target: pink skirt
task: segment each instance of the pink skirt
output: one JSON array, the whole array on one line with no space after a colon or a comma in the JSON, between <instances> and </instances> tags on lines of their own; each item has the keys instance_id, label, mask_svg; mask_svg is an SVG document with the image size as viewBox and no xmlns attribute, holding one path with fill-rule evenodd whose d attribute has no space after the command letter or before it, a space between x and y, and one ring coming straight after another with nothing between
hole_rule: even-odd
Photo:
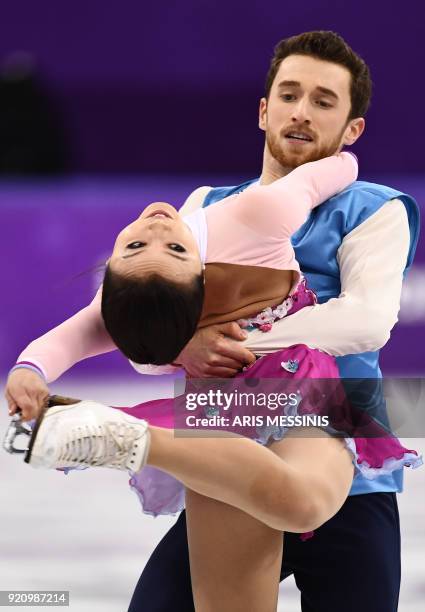
<instances>
[{"instance_id":1,"label":"pink skirt","mask_svg":"<svg viewBox=\"0 0 425 612\"><path fill-rule=\"evenodd\" d=\"M347 447L352 456L356 472L355 477L360 474L370 480L388 474L405 466L417 467L423 463L416 451L407 449L375 420L354 409L346 399L343 384L334 358L316 349L311 349L304 345L296 345L258 359L252 366L232 379L236 384L244 379L264 379L266 385L271 378L274 382L291 381L302 390L304 385L308 384L308 391L299 405L290 409L291 416L316 415L330 414L330 425L323 429L344 439ZM147 466L137 473L131 474L130 485L138 495L145 513L155 516L162 514L175 514L184 508L184 486L172 476L153 467ZM117 408L156 427L176 428L176 398L167 398L145 402L131 408ZM291 428L276 423L271 426L250 427L242 433L264 445L276 440L281 440ZM281 414L289 416L286 407ZM332 402L328 400L331 387ZM357 437L360 430L364 436Z\"/></svg>"}]
</instances>

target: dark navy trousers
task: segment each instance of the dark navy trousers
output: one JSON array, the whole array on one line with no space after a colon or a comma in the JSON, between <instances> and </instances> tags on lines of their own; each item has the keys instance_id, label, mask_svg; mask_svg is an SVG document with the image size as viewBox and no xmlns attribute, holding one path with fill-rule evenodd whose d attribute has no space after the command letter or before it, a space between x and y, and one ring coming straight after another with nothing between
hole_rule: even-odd
<instances>
[{"instance_id":1,"label":"dark navy trousers","mask_svg":"<svg viewBox=\"0 0 425 612\"><path fill-rule=\"evenodd\" d=\"M400 534L397 502L395 493L372 493L349 497L337 515L315 531L314 537L305 541L300 540L299 534L285 533L281 579L293 574L301 595L302 612L397 612L400 581ZM183 511L174 526L168 531L151 556L139 580L129 608L129 612L194 612L194 608L191 588L185 513Z\"/></svg>"}]
</instances>

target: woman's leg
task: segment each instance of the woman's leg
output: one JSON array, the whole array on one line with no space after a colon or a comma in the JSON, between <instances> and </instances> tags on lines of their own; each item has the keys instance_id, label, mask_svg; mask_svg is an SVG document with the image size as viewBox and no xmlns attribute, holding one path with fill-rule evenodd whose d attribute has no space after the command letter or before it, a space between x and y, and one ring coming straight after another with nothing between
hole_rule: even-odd
<instances>
[{"instance_id":1,"label":"woman's leg","mask_svg":"<svg viewBox=\"0 0 425 612\"><path fill-rule=\"evenodd\" d=\"M240 510L224 503L201 495L188 489L186 495L186 512L192 587L196 612L218 612L275 612L277 607L279 580L281 568L283 539L281 532L271 528Z\"/></svg>"},{"instance_id":2,"label":"woman's leg","mask_svg":"<svg viewBox=\"0 0 425 612\"><path fill-rule=\"evenodd\" d=\"M196 610L200 612L212 612L216 610L235 612L249 610L253 612L272 612L276 611L281 564L283 540L282 532L270 527L235 507L188 490L186 496L187 525L193 594ZM335 478L334 485L323 495L320 486L311 490L310 495L322 495L318 503L322 505L323 516L337 506L342 505L348 492L344 467L335 470L332 466L341 454L340 442L328 437L312 438L291 435L281 441L272 443L270 449L280 460L294 466L299 473L309 474L309 478ZM279 480L274 480L272 472L266 482L273 495L279 500ZM319 456L325 473L318 474L316 468ZM346 451L342 449L342 467L345 463Z\"/></svg>"},{"instance_id":3,"label":"woman's leg","mask_svg":"<svg viewBox=\"0 0 425 612\"><path fill-rule=\"evenodd\" d=\"M303 532L315 529L336 513L342 505L350 489L354 470L350 455L342 441L314 428L299 430L286 436L282 441L272 443L269 449L248 439L222 436L213 438L176 437L173 431L151 427L151 446L147 463L174 475L188 488L200 494L236 507L272 528L282 531Z\"/></svg>"}]
</instances>

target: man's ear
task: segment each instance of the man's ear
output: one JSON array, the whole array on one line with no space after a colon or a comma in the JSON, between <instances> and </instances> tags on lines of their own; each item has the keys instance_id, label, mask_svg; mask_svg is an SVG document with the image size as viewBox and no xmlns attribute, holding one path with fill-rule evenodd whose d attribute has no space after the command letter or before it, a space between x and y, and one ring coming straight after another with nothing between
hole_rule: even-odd
<instances>
[{"instance_id":1,"label":"man's ear","mask_svg":"<svg viewBox=\"0 0 425 612\"><path fill-rule=\"evenodd\" d=\"M342 142L343 145L353 145L362 134L365 128L365 119L361 117L359 118L353 119L349 122L345 131L344 136Z\"/></svg>"},{"instance_id":2,"label":"man's ear","mask_svg":"<svg viewBox=\"0 0 425 612\"><path fill-rule=\"evenodd\" d=\"M264 131L266 130L267 120L267 102L266 98L262 97L260 101L259 110L259 128Z\"/></svg>"}]
</instances>

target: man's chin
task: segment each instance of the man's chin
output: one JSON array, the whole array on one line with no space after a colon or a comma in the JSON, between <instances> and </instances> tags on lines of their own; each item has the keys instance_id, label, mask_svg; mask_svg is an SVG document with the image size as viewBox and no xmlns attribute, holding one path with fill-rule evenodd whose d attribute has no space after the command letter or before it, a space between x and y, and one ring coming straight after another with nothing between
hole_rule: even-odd
<instances>
[{"instance_id":1,"label":"man's chin","mask_svg":"<svg viewBox=\"0 0 425 612\"><path fill-rule=\"evenodd\" d=\"M312 146L311 150L295 151L297 152L282 150L283 149L271 151L272 157L284 168L294 169L306 163L313 162L335 154L338 150L334 147L330 147L326 149L318 149Z\"/></svg>"},{"instance_id":2,"label":"man's chin","mask_svg":"<svg viewBox=\"0 0 425 612\"><path fill-rule=\"evenodd\" d=\"M291 145L283 140L277 140L269 134L266 137L269 151L272 157L279 163L282 168L293 169L306 163L316 161L332 155L337 152L341 140L342 134L338 136L335 140L327 145L320 146L316 143L311 143L303 145Z\"/></svg>"},{"instance_id":3,"label":"man's chin","mask_svg":"<svg viewBox=\"0 0 425 612\"><path fill-rule=\"evenodd\" d=\"M313 151L308 152L306 151L302 151L294 153L292 152L283 152L283 150L279 156L274 156L280 164L284 167L293 169L299 166L312 161L316 161L318 159L317 152Z\"/></svg>"},{"instance_id":4,"label":"man's chin","mask_svg":"<svg viewBox=\"0 0 425 612\"><path fill-rule=\"evenodd\" d=\"M314 146L309 145L305 145L297 147L291 146L282 146L283 143L278 143L272 139L268 139L268 148L271 155L282 167L282 168L293 169L305 163L318 159L317 155L319 153Z\"/></svg>"}]
</instances>

